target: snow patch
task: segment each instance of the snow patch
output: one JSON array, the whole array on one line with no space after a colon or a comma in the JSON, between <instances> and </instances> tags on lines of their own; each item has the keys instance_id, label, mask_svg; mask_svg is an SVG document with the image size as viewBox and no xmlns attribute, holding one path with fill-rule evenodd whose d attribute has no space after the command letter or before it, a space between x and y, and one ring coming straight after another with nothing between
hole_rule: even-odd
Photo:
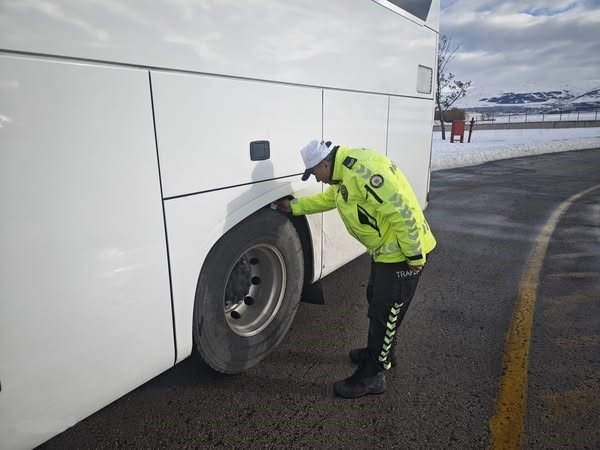
<instances>
[{"instance_id":1,"label":"snow patch","mask_svg":"<svg viewBox=\"0 0 600 450\"><path fill-rule=\"evenodd\" d=\"M474 130L471 139L471 143L467 143L468 130L465 134L465 142L461 144L460 142L450 143L448 131L446 141L441 141L441 132L433 132L432 161L432 171L475 165L490 161L549 153L587 149L600 148L600 128L567 128L563 129L537 129L515 130Z\"/></svg>"}]
</instances>

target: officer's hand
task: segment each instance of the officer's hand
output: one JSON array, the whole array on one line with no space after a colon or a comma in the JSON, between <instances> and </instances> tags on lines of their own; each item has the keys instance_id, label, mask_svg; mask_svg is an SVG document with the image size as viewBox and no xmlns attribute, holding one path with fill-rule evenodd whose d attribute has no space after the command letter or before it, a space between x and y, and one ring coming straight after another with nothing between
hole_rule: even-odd
<instances>
[{"instance_id":1,"label":"officer's hand","mask_svg":"<svg viewBox=\"0 0 600 450\"><path fill-rule=\"evenodd\" d=\"M423 269L423 265L409 265L409 268L414 272L419 272Z\"/></svg>"},{"instance_id":2,"label":"officer's hand","mask_svg":"<svg viewBox=\"0 0 600 450\"><path fill-rule=\"evenodd\" d=\"M275 202L277 205L279 210L283 211L284 212L291 213L290 200L288 199L280 199Z\"/></svg>"}]
</instances>

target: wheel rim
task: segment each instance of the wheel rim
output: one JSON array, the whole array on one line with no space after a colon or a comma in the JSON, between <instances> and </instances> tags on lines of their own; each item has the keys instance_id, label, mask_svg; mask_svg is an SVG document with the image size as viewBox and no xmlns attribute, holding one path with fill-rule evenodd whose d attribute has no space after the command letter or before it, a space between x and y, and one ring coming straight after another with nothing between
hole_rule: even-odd
<instances>
[{"instance_id":1,"label":"wheel rim","mask_svg":"<svg viewBox=\"0 0 600 450\"><path fill-rule=\"evenodd\" d=\"M276 248L267 244L261 244L251 247L242 254L232 267L228 274L223 305L226 320L232 331L241 336L246 337L254 336L264 330L271 322L278 312L284 297L286 284L286 266L281 252Z\"/></svg>"}]
</instances>

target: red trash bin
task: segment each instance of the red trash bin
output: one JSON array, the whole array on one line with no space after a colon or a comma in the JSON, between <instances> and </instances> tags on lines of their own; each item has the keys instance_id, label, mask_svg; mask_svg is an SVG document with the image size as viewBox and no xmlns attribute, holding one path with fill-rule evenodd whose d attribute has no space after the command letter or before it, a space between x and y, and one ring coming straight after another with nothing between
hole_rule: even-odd
<instances>
[{"instance_id":1,"label":"red trash bin","mask_svg":"<svg viewBox=\"0 0 600 450\"><path fill-rule=\"evenodd\" d=\"M464 141L464 137L465 121L455 120L453 121L452 122L451 133L451 137L450 142L453 143L454 141L454 137L456 136L460 136L460 142L463 143Z\"/></svg>"}]
</instances>

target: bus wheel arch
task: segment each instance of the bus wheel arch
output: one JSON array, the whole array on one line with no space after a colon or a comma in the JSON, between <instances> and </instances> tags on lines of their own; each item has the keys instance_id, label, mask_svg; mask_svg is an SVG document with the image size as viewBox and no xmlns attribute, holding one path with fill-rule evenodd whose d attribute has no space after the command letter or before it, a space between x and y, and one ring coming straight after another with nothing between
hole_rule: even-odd
<instances>
[{"instance_id":1,"label":"bus wheel arch","mask_svg":"<svg viewBox=\"0 0 600 450\"><path fill-rule=\"evenodd\" d=\"M304 232L284 215L264 207L228 231L213 247L206 258L198 280L194 305L193 330L194 344L201 358L212 368L223 373L240 373L252 367L274 350L287 332L297 310L304 281L304 252L300 236Z\"/></svg>"}]
</instances>

